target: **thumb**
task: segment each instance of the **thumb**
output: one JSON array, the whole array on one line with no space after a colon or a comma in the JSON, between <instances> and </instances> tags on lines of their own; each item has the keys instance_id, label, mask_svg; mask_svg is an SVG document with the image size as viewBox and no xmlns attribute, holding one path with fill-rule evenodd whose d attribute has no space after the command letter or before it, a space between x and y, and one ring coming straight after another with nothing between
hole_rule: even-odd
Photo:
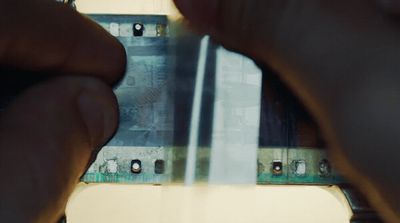
<instances>
[{"instance_id":1,"label":"thumb","mask_svg":"<svg viewBox=\"0 0 400 223\"><path fill-rule=\"evenodd\" d=\"M0 116L0 174L8 182L0 185L0 218L8 222L56 222L64 210L68 198L86 167L93 151L105 143L116 129L118 117L116 100L110 88L97 79L86 77L71 77L56 78L30 88L17 98Z\"/></svg>"}]
</instances>

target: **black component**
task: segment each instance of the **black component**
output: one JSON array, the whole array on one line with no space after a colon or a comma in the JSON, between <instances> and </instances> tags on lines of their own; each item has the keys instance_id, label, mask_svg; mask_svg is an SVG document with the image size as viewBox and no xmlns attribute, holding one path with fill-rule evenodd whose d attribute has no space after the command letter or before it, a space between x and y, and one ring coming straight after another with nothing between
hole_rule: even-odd
<instances>
[{"instance_id":1,"label":"black component","mask_svg":"<svg viewBox=\"0 0 400 223\"><path fill-rule=\"evenodd\" d=\"M143 36L144 26L143 24L139 23L134 23L133 26L133 35L136 36Z\"/></svg>"},{"instance_id":2,"label":"black component","mask_svg":"<svg viewBox=\"0 0 400 223\"><path fill-rule=\"evenodd\" d=\"M156 160L154 164L154 173L157 174L163 174L165 171L165 161L163 160Z\"/></svg>"},{"instance_id":3,"label":"black component","mask_svg":"<svg viewBox=\"0 0 400 223\"><path fill-rule=\"evenodd\" d=\"M319 175L322 177L329 177L331 174L331 166L328 160L326 159L324 159L319 162Z\"/></svg>"},{"instance_id":4,"label":"black component","mask_svg":"<svg viewBox=\"0 0 400 223\"><path fill-rule=\"evenodd\" d=\"M165 36L167 35L166 26L165 24L157 24L156 27L156 35L159 36Z\"/></svg>"},{"instance_id":5,"label":"black component","mask_svg":"<svg viewBox=\"0 0 400 223\"><path fill-rule=\"evenodd\" d=\"M282 171L283 167L282 161L273 161L272 164L272 171L273 175L282 175Z\"/></svg>"},{"instance_id":6,"label":"black component","mask_svg":"<svg viewBox=\"0 0 400 223\"><path fill-rule=\"evenodd\" d=\"M136 159L134 160L132 160L131 163L131 172L135 174L137 174L141 173L142 169L142 165L140 160Z\"/></svg>"}]
</instances>

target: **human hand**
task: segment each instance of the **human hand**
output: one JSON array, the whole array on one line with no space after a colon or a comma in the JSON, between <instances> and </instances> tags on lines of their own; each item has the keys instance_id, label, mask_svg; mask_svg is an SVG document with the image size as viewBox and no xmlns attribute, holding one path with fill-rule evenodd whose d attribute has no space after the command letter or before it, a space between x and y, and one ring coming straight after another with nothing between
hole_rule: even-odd
<instances>
[{"instance_id":1,"label":"human hand","mask_svg":"<svg viewBox=\"0 0 400 223\"><path fill-rule=\"evenodd\" d=\"M396 0L379 1L347 0L309 0L305 1L279 0L175 0L176 4L191 26L201 32L209 34L216 40L228 48L241 52L267 64L278 73L285 82L301 99L317 120L329 144L331 156L335 159L337 165L348 178L366 194L375 208L390 222L400 222L400 209L398 203L400 196L400 174L397 173L400 141L400 120L398 116L400 109L400 62L400 33L398 21L392 16L400 11Z\"/></svg>"},{"instance_id":2,"label":"human hand","mask_svg":"<svg viewBox=\"0 0 400 223\"><path fill-rule=\"evenodd\" d=\"M122 46L102 28L68 7L50 0L3 0L0 9L0 79L17 73L7 73L11 70L19 70L17 78L22 81L30 75L49 75L53 77L28 88L19 94L0 115L0 171L2 178L0 186L0 218L2 222L56 222L62 215L68 198L85 170L92 155L110 138L117 126L118 112L116 100L109 85L118 80L125 70L125 54Z\"/></svg>"}]
</instances>

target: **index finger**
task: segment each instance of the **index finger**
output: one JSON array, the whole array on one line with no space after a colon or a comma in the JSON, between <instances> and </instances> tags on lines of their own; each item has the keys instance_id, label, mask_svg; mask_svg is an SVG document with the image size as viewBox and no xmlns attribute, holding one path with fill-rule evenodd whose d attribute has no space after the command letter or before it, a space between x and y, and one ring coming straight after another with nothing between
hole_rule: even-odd
<instances>
[{"instance_id":1,"label":"index finger","mask_svg":"<svg viewBox=\"0 0 400 223\"><path fill-rule=\"evenodd\" d=\"M123 46L113 37L98 25L69 7L51 0L4 0L0 9L0 67L10 67L32 71L37 71L49 73L67 73L96 76L110 83L118 79L125 69L125 52Z\"/></svg>"}]
</instances>

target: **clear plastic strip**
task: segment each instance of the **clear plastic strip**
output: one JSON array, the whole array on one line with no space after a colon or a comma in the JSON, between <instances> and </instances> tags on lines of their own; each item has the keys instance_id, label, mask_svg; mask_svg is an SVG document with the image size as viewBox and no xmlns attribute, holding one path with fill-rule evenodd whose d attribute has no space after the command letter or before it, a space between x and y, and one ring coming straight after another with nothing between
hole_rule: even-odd
<instances>
[{"instance_id":1,"label":"clear plastic strip","mask_svg":"<svg viewBox=\"0 0 400 223\"><path fill-rule=\"evenodd\" d=\"M193 99L192 112L191 117L189 141L187 157L185 173L185 178L184 182L187 187L193 184L195 180L196 158L197 151L198 147L199 125L200 121L200 115L202 96L204 81L205 71L206 65L207 51L209 43L209 38L210 37L206 36L202 38L200 46L199 59L198 63L195 84L195 90Z\"/></svg>"}]
</instances>

